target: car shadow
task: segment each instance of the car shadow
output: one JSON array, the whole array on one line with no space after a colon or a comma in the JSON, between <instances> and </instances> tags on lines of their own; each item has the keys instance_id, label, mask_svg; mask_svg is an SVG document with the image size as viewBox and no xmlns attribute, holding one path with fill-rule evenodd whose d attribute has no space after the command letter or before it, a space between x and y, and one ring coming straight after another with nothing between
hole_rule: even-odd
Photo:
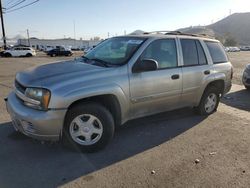
<instances>
[{"instance_id":1,"label":"car shadow","mask_svg":"<svg viewBox=\"0 0 250 188\"><path fill-rule=\"evenodd\" d=\"M222 98L221 102L229 106L243 110L248 111L250 111L250 91L245 89L234 92L231 92L227 94Z\"/></svg>"},{"instance_id":2,"label":"car shadow","mask_svg":"<svg viewBox=\"0 0 250 188\"><path fill-rule=\"evenodd\" d=\"M0 124L0 182L1 187L53 187L67 183L85 175L87 179L93 177L88 174L148 150L166 142L190 129L203 121L205 117L195 115L191 109L182 109L174 111L138 119L129 122L117 130L113 140L106 148L96 153L82 153L64 148L61 143L44 143L34 140L14 131L10 122L6 123Z\"/></svg>"}]
</instances>

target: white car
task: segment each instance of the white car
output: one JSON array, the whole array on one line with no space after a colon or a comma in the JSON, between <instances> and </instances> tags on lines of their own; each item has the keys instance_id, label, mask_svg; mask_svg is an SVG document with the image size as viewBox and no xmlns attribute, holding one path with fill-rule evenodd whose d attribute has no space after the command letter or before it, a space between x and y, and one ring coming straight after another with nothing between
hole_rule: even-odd
<instances>
[{"instance_id":1,"label":"white car","mask_svg":"<svg viewBox=\"0 0 250 188\"><path fill-rule=\"evenodd\" d=\"M229 47L228 53L229 52L240 52L240 48L238 47Z\"/></svg>"},{"instance_id":2,"label":"white car","mask_svg":"<svg viewBox=\"0 0 250 188\"><path fill-rule=\"evenodd\" d=\"M3 56L8 57L25 57L23 56L27 57L36 56L36 54L35 50L30 47L15 47L8 50L5 50L3 54Z\"/></svg>"}]
</instances>

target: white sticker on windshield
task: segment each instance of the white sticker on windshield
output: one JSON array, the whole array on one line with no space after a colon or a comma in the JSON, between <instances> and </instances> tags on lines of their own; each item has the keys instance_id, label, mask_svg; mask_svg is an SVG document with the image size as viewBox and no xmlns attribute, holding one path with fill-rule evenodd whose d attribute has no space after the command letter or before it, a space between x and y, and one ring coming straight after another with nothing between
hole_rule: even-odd
<instances>
[{"instance_id":1,"label":"white sticker on windshield","mask_svg":"<svg viewBox=\"0 0 250 188\"><path fill-rule=\"evenodd\" d=\"M131 44L140 44L144 41L142 40L129 40L128 43Z\"/></svg>"}]
</instances>

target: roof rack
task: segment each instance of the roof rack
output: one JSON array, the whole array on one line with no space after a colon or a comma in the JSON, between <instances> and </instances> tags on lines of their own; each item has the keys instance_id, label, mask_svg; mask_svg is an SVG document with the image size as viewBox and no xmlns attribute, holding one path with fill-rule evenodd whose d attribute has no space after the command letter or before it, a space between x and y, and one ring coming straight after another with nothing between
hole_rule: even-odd
<instances>
[{"instance_id":1,"label":"roof rack","mask_svg":"<svg viewBox=\"0 0 250 188\"><path fill-rule=\"evenodd\" d=\"M175 31L170 31L162 30L161 31L157 31L147 32L142 33L144 34L164 34L173 32Z\"/></svg>"},{"instance_id":2,"label":"roof rack","mask_svg":"<svg viewBox=\"0 0 250 188\"><path fill-rule=\"evenodd\" d=\"M157 34L172 35L183 35L187 36L200 37L214 38L213 36L201 33L202 34L200 34L184 33L180 31L154 31L150 32L145 32L142 34Z\"/></svg>"}]
</instances>

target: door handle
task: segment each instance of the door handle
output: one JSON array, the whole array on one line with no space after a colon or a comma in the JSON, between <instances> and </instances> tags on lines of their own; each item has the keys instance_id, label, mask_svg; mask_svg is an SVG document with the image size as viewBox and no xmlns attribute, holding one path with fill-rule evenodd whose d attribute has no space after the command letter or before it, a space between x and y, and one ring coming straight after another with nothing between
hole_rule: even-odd
<instances>
[{"instance_id":1,"label":"door handle","mask_svg":"<svg viewBox=\"0 0 250 188\"><path fill-rule=\"evenodd\" d=\"M210 70L208 70L204 71L205 76L206 75L209 75L210 74Z\"/></svg>"},{"instance_id":2,"label":"door handle","mask_svg":"<svg viewBox=\"0 0 250 188\"><path fill-rule=\"evenodd\" d=\"M180 77L180 75L176 74L174 75L173 76L172 74L171 79L176 80L174 79L179 79Z\"/></svg>"}]
</instances>

